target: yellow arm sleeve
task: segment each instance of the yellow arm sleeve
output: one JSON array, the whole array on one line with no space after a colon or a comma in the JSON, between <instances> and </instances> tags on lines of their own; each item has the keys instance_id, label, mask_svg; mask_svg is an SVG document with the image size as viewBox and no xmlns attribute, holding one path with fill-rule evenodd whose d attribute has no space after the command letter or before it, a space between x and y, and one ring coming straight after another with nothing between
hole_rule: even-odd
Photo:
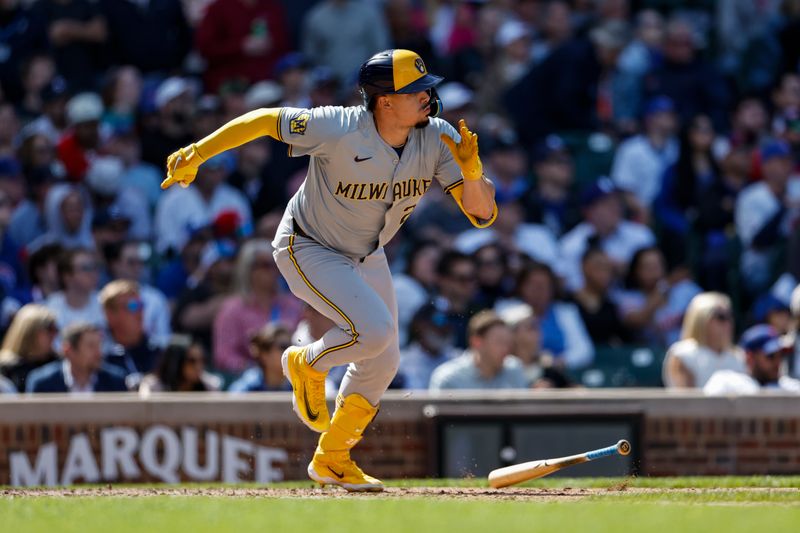
<instances>
[{"instance_id":1,"label":"yellow arm sleeve","mask_svg":"<svg viewBox=\"0 0 800 533\"><path fill-rule=\"evenodd\" d=\"M466 211L463 206L462 200L464 183L462 179L444 189L445 193L450 194L456 202L462 212L476 228L485 228L491 226L497 217L498 211L496 202L493 206L493 211L491 217L487 220L480 220Z\"/></svg>"},{"instance_id":2,"label":"yellow arm sleeve","mask_svg":"<svg viewBox=\"0 0 800 533\"><path fill-rule=\"evenodd\" d=\"M204 161L225 151L239 146L262 136L268 136L280 140L279 118L283 108L262 108L247 113L227 123L195 144L194 148L200 159Z\"/></svg>"}]
</instances>

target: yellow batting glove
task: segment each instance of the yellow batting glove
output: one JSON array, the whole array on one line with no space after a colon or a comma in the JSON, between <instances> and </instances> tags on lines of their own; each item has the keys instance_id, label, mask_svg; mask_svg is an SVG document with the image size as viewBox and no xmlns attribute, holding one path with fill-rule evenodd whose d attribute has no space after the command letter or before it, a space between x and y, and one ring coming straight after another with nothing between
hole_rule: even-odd
<instances>
[{"instance_id":1,"label":"yellow batting glove","mask_svg":"<svg viewBox=\"0 0 800 533\"><path fill-rule=\"evenodd\" d=\"M482 164L478 155L478 135L471 132L462 118L458 123L461 140L458 144L449 136L445 134L441 134L440 139L447 145L460 169L465 180L472 181L481 179L483 173Z\"/></svg>"},{"instance_id":2,"label":"yellow batting glove","mask_svg":"<svg viewBox=\"0 0 800 533\"><path fill-rule=\"evenodd\" d=\"M161 188L166 189L177 183L186 188L194 181L199 167L205 160L199 154L195 145L193 144L175 152L168 157L167 162L167 177L161 182Z\"/></svg>"}]
</instances>

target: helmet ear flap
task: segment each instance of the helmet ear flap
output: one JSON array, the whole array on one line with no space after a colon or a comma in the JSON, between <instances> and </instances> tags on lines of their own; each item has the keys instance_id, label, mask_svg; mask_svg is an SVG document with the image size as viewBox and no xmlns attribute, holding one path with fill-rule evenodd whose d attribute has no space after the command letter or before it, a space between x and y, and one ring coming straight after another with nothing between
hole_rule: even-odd
<instances>
[{"instance_id":1,"label":"helmet ear flap","mask_svg":"<svg viewBox=\"0 0 800 533\"><path fill-rule=\"evenodd\" d=\"M443 105L442 101L437 92L435 86L429 90L430 100L430 111L429 116L434 118L439 116L443 110Z\"/></svg>"}]
</instances>

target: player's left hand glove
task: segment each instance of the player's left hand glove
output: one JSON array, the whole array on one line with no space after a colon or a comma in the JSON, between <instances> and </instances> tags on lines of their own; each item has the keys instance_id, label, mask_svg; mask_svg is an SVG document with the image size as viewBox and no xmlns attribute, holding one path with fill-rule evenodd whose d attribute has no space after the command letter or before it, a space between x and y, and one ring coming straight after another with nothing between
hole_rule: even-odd
<instances>
[{"instance_id":1,"label":"player's left hand glove","mask_svg":"<svg viewBox=\"0 0 800 533\"><path fill-rule=\"evenodd\" d=\"M447 145L460 169L465 180L471 181L481 179L483 173L482 164L478 155L478 135L469 130L464 120L462 118L459 122L459 133L461 137L461 141L457 144L448 134L441 134L440 139Z\"/></svg>"}]
</instances>

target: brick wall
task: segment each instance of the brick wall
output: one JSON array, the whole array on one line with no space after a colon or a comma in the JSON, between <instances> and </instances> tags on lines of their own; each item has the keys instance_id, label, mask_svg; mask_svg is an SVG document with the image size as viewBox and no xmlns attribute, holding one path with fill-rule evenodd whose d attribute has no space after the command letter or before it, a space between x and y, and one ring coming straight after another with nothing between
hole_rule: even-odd
<instances>
[{"instance_id":1,"label":"brick wall","mask_svg":"<svg viewBox=\"0 0 800 533\"><path fill-rule=\"evenodd\" d=\"M655 417L645 420L643 438L646 473L655 476L690 475L745 475L768 474L800 474L800 415L735 418Z\"/></svg>"},{"instance_id":2,"label":"brick wall","mask_svg":"<svg viewBox=\"0 0 800 533\"><path fill-rule=\"evenodd\" d=\"M498 393L477 396L466 393L453 393L446 396L388 395L378 417L353 455L362 467L374 475L388 479L428 477L436 473L439 454L432 436L437 413L455 412L464 417L489 415L493 418L537 416L606 416L610 413L635 414L640 422L639 451L642 475L703 475L800 474L800 404L795 397L764 397L729 399L708 399L689 393L678 396L662 392L628 390L573 393L540 392ZM183 428L195 428L199 434L198 456L204 461L208 432L286 451L286 460L276 464L285 479L306 479L305 469L316 444L316 435L299 423L291 412L289 395L267 394L241 397L222 395L170 395L141 400L134 396L105 396L92 400L55 396L0 401L0 485L10 483L9 457L16 452L25 452L30 464L34 466L39 449L49 443L56 443L59 474L65 464L70 444L76 435L85 434L98 465L102 466L101 433L108 428L132 428L140 438L154 426L164 426L180 437ZM138 454L135 459L143 474L133 480L122 477L113 481L159 481L145 470ZM253 480L252 470L241 475L240 480ZM159 461L166 453L161 445L155 453ZM242 456L252 469L255 456ZM180 479L186 480L185 471L179 471Z\"/></svg>"}]
</instances>

